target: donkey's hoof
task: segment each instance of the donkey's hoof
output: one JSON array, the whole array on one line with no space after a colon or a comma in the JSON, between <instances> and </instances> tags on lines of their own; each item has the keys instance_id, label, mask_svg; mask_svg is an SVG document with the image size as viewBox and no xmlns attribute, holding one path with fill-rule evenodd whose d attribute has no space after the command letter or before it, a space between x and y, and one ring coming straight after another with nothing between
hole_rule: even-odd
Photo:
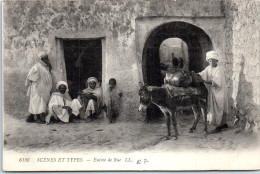
<instances>
[{"instance_id":1,"label":"donkey's hoof","mask_svg":"<svg viewBox=\"0 0 260 174\"><path fill-rule=\"evenodd\" d=\"M194 132L192 128L189 130L189 133L193 133Z\"/></svg>"},{"instance_id":2,"label":"donkey's hoof","mask_svg":"<svg viewBox=\"0 0 260 174\"><path fill-rule=\"evenodd\" d=\"M204 131L203 133L204 135L208 135L208 131Z\"/></svg>"},{"instance_id":3,"label":"donkey's hoof","mask_svg":"<svg viewBox=\"0 0 260 174\"><path fill-rule=\"evenodd\" d=\"M175 136L174 139L177 140L178 138L178 136Z\"/></svg>"},{"instance_id":4,"label":"donkey's hoof","mask_svg":"<svg viewBox=\"0 0 260 174\"><path fill-rule=\"evenodd\" d=\"M168 140L170 139L170 136L166 136L165 139Z\"/></svg>"}]
</instances>

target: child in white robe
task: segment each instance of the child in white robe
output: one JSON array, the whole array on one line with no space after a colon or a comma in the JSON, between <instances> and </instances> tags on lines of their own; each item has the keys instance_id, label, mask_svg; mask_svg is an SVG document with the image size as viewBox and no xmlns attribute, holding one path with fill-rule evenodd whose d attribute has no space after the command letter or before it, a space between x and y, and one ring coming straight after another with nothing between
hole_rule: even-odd
<instances>
[{"instance_id":1,"label":"child in white robe","mask_svg":"<svg viewBox=\"0 0 260 174\"><path fill-rule=\"evenodd\" d=\"M104 101L108 119L110 123L115 123L116 120L119 115L119 113L121 106L121 101L122 93L118 88L116 85L116 80L113 78L112 77L109 81L109 87L106 93L105 102Z\"/></svg>"}]
</instances>

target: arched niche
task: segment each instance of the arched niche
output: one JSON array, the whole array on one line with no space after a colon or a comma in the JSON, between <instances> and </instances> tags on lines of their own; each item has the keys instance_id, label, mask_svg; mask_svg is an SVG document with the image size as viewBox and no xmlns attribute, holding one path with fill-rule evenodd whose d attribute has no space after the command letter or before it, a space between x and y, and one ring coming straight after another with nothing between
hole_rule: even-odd
<instances>
[{"instance_id":1,"label":"arched niche","mask_svg":"<svg viewBox=\"0 0 260 174\"><path fill-rule=\"evenodd\" d=\"M186 22L174 21L176 22L171 22L163 24L157 27L151 31L146 40L144 45L142 57L142 66L143 78L144 82L149 85L160 86L162 85L162 81L160 68L159 47L163 41L169 38L179 38L183 40L187 44L188 48L189 60L189 70L192 71L199 72L203 70L207 65L207 61L206 63L205 56L206 52L212 50L213 46L212 47L212 42L209 36L200 28L196 26Z\"/></svg>"}]
</instances>

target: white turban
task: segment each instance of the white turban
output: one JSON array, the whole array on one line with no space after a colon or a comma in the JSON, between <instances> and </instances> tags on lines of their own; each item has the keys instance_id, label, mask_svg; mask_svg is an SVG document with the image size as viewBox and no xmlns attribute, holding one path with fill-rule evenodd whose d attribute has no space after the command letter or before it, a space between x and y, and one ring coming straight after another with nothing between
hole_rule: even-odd
<instances>
[{"instance_id":1,"label":"white turban","mask_svg":"<svg viewBox=\"0 0 260 174\"><path fill-rule=\"evenodd\" d=\"M209 59L214 59L219 61L220 59L220 58L219 54L215 51L210 51L206 53L206 61L209 61Z\"/></svg>"},{"instance_id":2,"label":"white turban","mask_svg":"<svg viewBox=\"0 0 260 174\"><path fill-rule=\"evenodd\" d=\"M56 87L57 91L60 85L65 85L67 87L66 92L68 92L68 86L67 82L63 81L59 81L58 83L57 81Z\"/></svg>"},{"instance_id":3,"label":"white turban","mask_svg":"<svg viewBox=\"0 0 260 174\"><path fill-rule=\"evenodd\" d=\"M38 58L40 59L47 55L45 52L42 51L38 53Z\"/></svg>"}]
</instances>

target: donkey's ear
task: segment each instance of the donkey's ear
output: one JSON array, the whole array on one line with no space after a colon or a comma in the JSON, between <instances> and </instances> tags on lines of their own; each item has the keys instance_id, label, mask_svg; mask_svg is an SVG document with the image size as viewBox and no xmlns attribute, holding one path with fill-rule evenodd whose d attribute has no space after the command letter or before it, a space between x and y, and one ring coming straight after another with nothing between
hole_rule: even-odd
<instances>
[{"instance_id":1,"label":"donkey's ear","mask_svg":"<svg viewBox=\"0 0 260 174\"><path fill-rule=\"evenodd\" d=\"M153 87L151 86L147 86L147 91L151 92L153 89Z\"/></svg>"},{"instance_id":2,"label":"donkey's ear","mask_svg":"<svg viewBox=\"0 0 260 174\"><path fill-rule=\"evenodd\" d=\"M142 82L139 82L139 87L142 88L144 86Z\"/></svg>"}]
</instances>

